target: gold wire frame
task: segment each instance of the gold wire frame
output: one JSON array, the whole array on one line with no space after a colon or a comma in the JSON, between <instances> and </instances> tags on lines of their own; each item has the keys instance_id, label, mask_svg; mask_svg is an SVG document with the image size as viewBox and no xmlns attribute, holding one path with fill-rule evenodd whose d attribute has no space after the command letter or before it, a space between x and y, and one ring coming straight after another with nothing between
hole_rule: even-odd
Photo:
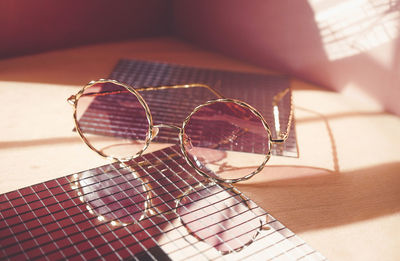
<instances>
[{"instance_id":1,"label":"gold wire frame","mask_svg":"<svg viewBox=\"0 0 400 261\"><path fill-rule=\"evenodd\" d=\"M123 162L128 161L137 157L141 155L149 145L151 141L153 132L153 121L151 113L149 108L147 104L141 95L135 89L130 86L120 82L113 80L100 79L100 80L90 82L85 86L75 95L70 96L67 101L72 104L74 109L73 114L74 122L76 130L80 137L89 148L94 151L101 156L107 159ZM79 125L77 117L77 109L79 98L85 95L84 92L87 89L97 84L101 84L102 83L111 83L123 87L128 91L134 95L135 95L139 102L143 107L146 114L146 118L148 122L148 128L145 143L143 148L134 155L130 157L126 158L119 158L104 154L104 153L96 149L88 140L83 133ZM104 93L107 94L107 92Z\"/></svg>"},{"instance_id":2,"label":"gold wire frame","mask_svg":"<svg viewBox=\"0 0 400 261\"><path fill-rule=\"evenodd\" d=\"M201 175L213 181L220 183L234 183L250 179L264 168L271 156L271 144L285 142L288 137L293 116L292 101L291 104L287 127L285 132L280 132L280 126L277 130L278 139L273 139L269 125L259 111L250 105L240 100L224 98L220 93L208 85L200 83L196 83L176 85L159 86L140 88L134 88L126 84L113 80L105 79L101 79L96 81L92 81L85 86L76 94L69 97L67 101L74 106L73 116L76 130L81 138L87 146L101 156L105 158L121 162L125 162L133 159L141 155L146 149L156 134L153 131L155 127L167 127L174 128L179 130L179 135L180 147L186 161L191 166ZM216 177L212 177L203 171L191 161L184 146L185 127L192 116L201 108L219 102L236 104L249 110L262 122L263 126L269 137L268 144L268 150L263 161L259 167L251 173L239 178L233 179L225 179ZM129 92L136 96L136 97L145 110L146 117L149 124L144 147L133 156L126 158L119 158L107 155L95 148L87 139L80 128L77 116L77 106L79 98L86 95L91 95L83 93L85 90L99 83L111 83L123 87ZM192 88L199 87L205 88L214 94L218 98L215 100L211 100L196 107L186 118L183 122L181 127L173 125L161 124L154 126L151 112L149 107L144 99L139 92L142 91L147 91L171 89L186 88ZM279 115L278 102L290 91L290 87L274 95L273 102L275 123L279 122ZM93 95L105 95L125 92L123 91L113 91L109 92L105 91L100 93L92 94Z\"/></svg>"},{"instance_id":3,"label":"gold wire frame","mask_svg":"<svg viewBox=\"0 0 400 261\"><path fill-rule=\"evenodd\" d=\"M200 174L205 177L220 183L229 183L229 184L247 180L249 179L262 170L270 158L271 154L271 132L269 127L266 121L262 115L253 107L246 103L242 101L233 99L228 99L220 99L209 101L196 107L187 117L184 121L181 129L180 130L179 137L181 150L187 162ZM184 145L185 127L188 123L193 115L200 109L205 106L211 105L217 103L221 103L219 102L226 103L233 103L250 110L257 118L261 120L264 128L270 138L268 142L268 151L265 155L264 159L260 166L255 170L246 176L234 179L225 179L217 177L211 177L206 173L196 166L196 164L190 160L190 159Z\"/></svg>"}]
</instances>

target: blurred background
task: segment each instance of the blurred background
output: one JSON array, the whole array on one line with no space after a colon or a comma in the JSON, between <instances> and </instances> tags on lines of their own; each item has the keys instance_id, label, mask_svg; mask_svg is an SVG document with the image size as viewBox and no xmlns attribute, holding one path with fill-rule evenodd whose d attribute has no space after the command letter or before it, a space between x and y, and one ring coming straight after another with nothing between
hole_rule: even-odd
<instances>
[{"instance_id":1,"label":"blurred background","mask_svg":"<svg viewBox=\"0 0 400 261\"><path fill-rule=\"evenodd\" d=\"M266 68L288 74L317 85L366 100L388 112L400 115L400 42L399 34L400 26L400 0L309 0L289 1L254 0L250 2L241 0L198 1L164 0L133 1L121 0L111 2L106 0L62 1L41 0L35 1L23 0L17 1L5 0L0 2L0 58L5 58L88 44L163 36L172 36L210 50L217 51L232 57Z\"/></svg>"}]
</instances>

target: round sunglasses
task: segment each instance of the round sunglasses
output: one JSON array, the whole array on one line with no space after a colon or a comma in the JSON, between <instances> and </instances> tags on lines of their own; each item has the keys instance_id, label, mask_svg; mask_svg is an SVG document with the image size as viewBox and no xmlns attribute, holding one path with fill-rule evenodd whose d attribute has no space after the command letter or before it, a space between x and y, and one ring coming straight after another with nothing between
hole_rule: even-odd
<instances>
[{"instance_id":1,"label":"round sunglasses","mask_svg":"<svg viewBox=\"0 0 400 261\"><path fill-rule=\"evenodd\" d=\"M205 84L197 83L138 88L113 80L100 79L89 83L76 94L71 96L68 100L74 107L73 116L76 130L87 146L103 157L123 162L136 158L144 153L152 141L159 143L169 143L177 136L172 132L177 132L181 151L188 164L194 168L196 172L211 180L223 183L233 183L249 179L262 170L270 158L272 144L285 142L289 134L293 115L292 104L290 111L286 129L281 132L279 117L279 103L290 90L286 89L273 96L273 109L276 138L272 137L271 130L265 119L259 111L245 102L235 99L224 98L218 91ZM200 89L210 94L214 98L195 107L184 119L180 126L169 120L173 116L182 114L182 100L188 100L189 104L196 99L190 95L178 96L171 95L169 92L175 89ZM157 106L152 107L154 115L145 99L156 99ZM153 116L159 116L168 122L154 122ZM168 92L164 95L151 95L155 92ZM165 135L158 135L162 128L166 129ZM245 159L245 164L240 163Z\"/></svg>"}]
</instances>

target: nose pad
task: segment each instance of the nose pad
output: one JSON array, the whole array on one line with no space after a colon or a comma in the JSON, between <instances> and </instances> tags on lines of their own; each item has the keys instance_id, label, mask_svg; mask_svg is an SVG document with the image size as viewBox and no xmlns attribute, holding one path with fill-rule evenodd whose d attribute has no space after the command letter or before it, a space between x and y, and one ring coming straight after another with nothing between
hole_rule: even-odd
<instances>
[{"instance_id":1,"label":"nose pad","mask_svg":"<svg viewBox=\"0 0 400 261\"><path fill-rule=\"evenodd\" d=\"M157 127L153 127L152 130L151 136L151 140L152 140L157 136L159 132L159 128Z\"/></svg>"},{"instance_id":2,"label":"nose pad","mask_svg":"<svg viewBox=\"0 0 400 261\"><path fill-rule=\"evenodd\" d=\"M187 150L191 150L193 147L190 137L188 137L185 133L183 136L183 143L185 147Z\"/></svg>"}]
</instances>

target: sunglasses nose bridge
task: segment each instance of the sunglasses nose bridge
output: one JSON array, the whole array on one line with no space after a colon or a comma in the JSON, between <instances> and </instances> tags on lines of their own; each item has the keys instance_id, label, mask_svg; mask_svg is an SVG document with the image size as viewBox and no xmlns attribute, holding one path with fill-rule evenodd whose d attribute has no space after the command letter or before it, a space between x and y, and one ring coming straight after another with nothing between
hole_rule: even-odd
<instances>
[{"instance_id":1,"label":"sunglasses nose bridge","mask_svg":"<svg viewBox=\"0 0 400 261\"><path fill-rule=\"evenodd\" d=\"M174 129L180 131L181 129L181 127L175 125L169 124L156 124L158 125L154 125L153 128L167 128Z\"/></svg>"},{"instance_id":2,"label":"sunglasses nose bridge","mask_svg":"<svg viewBox=\"0 0 400 261\"><path fill-rule=\"evenodd\" d=\"M181 127L175 126L176 125L166 124L156 124L158 125L154 125L152 131L152 139L154 139L157 135L159 133L159 129L162 128L167 128L177 130L179 132L181 131Z\"/></svg>"}]
</instances>

